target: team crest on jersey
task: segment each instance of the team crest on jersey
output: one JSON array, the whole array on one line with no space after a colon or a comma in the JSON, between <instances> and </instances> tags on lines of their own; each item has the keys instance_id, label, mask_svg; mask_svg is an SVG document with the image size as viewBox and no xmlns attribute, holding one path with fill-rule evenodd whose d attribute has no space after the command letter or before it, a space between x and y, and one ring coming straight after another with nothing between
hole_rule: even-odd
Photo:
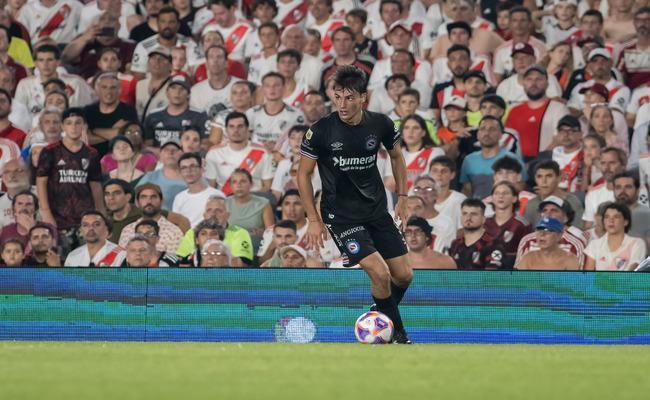
<instances>
[{"instance_id":1,"label":"team crest on jersey","mask_svg":"<svg viewBox=\"0 0 650 400\"><path fill-rule=\"evenodd\" d=\"M426 159L423 157L419 157L417 163L418 163L418 167L420 168L424 167L426 163Z\"/></svg>"},{"instance_id":2,"label":"team crest on jersey","mask_svg":"<svg viewBox=\"0 0 650 400\"><path fill-rule=\"evenodd\" d=\"M478 252L473 252L472 255L472 262L475 263L479 263L480 259L480 253Z\"/></svg>"},{"instance_id":3,"label":"team crest on jersey","mask_svg":"<svg viewBox=\"0 0 650 400\"><path fill-rule=\"evenodd\" d=\"M503 236L506 243L508 243L512 240L514 235L513 232L509 231L505 231Z\"/></svg>"},{"instance_id":4,"label":"team crest on jersey","mask_svg":"<svg viewBox=\"0 0 650 400\"><path fill-rule=\"evenodd\" d=\"M81 161L82 167L84 170L88 170L87 169L89 165L89 160L84 158Z\"/></svg>"},{"instance_id":5,"label":"team crest on jersey","mask_svg":"<svg viewBox=\"0 0 650 400\"><path fill-rule=\"evenodd\" d=\"M377 146L378 140L377 142L377 137L373 135L370 135L366 140L365 146L366 150L370 151L374 150Z\"/></svg>"},{"instance_id":6,"label":"team crest on jersey","mask_svg":"<svg viewBox=\"0 0 650 400\"><path fill-rule=\"evenodd\" d=\"M313 134L314 133L310 130L312 129L308 129L308 130L305 135L305 137L308 141L309 140L312 138Z\"/></svg>"},{"instance_id":7,"label":"team crest on jersey","mask_svg":"<svg viewBox=\"0 0 650 400\"><path fill-rule=\"evenodd\" d=\"M615 260L615 262L616 268L620 270L624 268L628 260L625 258L617 257Z\"/></svg>"},{"instance_id":8,"label":"team crest on jersey","mask_svg":"<svg viewBox=\"0 0 650 400\"><path fill-rule=\"evenodd\" d=\"M346 242L346 247L350 254L357 254L360 250L360 246L358 242L353 240Z\"/></svg>"}]
</instances>

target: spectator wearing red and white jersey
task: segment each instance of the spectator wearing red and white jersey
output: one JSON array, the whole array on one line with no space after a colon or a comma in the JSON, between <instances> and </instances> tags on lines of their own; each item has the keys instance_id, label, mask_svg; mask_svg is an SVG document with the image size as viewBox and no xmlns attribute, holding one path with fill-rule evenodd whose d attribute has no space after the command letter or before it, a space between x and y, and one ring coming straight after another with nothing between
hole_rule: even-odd
<instances>
[{"instance_id":1,"label":"spectator wearing red and white jersey","mask_svg":"<svg viewBox=\"0 0 650 400\"><path fill-rule=\"evenodd\" d=\"M325 64L322 71L320 92L325 93L324 83L328 81L335 73L338 67L344 65L352 65L360 69L365 73L367 77L371 77L375 61L366 56L359 55L355 52L354 41L354 34L350 28L345 26L342 26L335 29L332 33L333 48L336 55L333 59Z\"/></svg>"},{"instance_id":2,"label":"spectator wearing red and white jersey","mask_svg":"<svg viewBox=\"0 0 650 400\"><path fill-rule=\"evenodd\" d=\"M33 44L36 44L42 37L50 37L58 44L68 44L75 36L82 6L80 2L73 0L34 0L36 1L26 3L22 8L18 19L28 30Z\"/></svg>"},{"instance_id":3,"label":"spectator wearing red and white jersey","mask_svg":"<svg viewBox=\"0 0 650 400\"><path fill-rule=\"evenodd\" d=\"M22 130L17 128L10 122L9 117L12 105L12 98L11 94L3 89L0 89L0 138L8 139L14 142L18 147L22 149L27 134Z\"/></svg>"},{"instance_id":4,"label":"spectator wearing red and white jersey","mask_svg":"<svg viewBox=\"0 0 650 400\"><path fill-rule=\"evenodd\" d=\"M216 26L216 28L221 34L224 39L224 43L229 59L244 61L248 53L247 48L249 46L248 36L256 34L254 27L246 20L237 17L238 6L236 0L210 0L209 7L213 14L213 20L207 25L201 29L207 29L212 26Z\"/></svg>"},{"instance_id":5,"label":"spectator wearing red and white jersey","mask_svg":"<svg viewBox=\"0 0 650 400\"><path fill-rule=\"evenodd\" d=\"M85 242L85 244L71 251L68 255L65 261L65 267L112 267L120 266L126 257L126 253L122 248L107 240L111 230L110 224L104 215L98 211L89 211L82 214L79 231L79 235Z\"/></svg>"},{"instance_id":6,"label":"spectator wearing red and white jersey","mask_svg":"<svg viewBox=\"0 0 650 400\"><path fill-rule=\"evenodd\" d=\"M225 43L222 34L218 31L218 27L215 25L210 25L203 30L201 35L200 42L201 47L204 53L207 53L210 48L214 46L224 46ZM241 79L247 79L249 71L245 68L243 63L238 60L228 59L226 69L229 76ZM193 82L198 83L208 78L207 67L207 62L204 62L197 67L194 73Z\"/></svg>"},{"instance_id":7,"label":"spectator wearing red and white jersey","mask_svg":"<svg viewBox=\"0 0 650 400\"><path fill-rule=\"evenodd\" d=\"M622 44L622 50L620 50L618 60L618 67L624 75L626 85L633 89L641 85L650 81L650 7L641 7L634 15L633 23L636 37Z\"/></svg>"}]
</instances>

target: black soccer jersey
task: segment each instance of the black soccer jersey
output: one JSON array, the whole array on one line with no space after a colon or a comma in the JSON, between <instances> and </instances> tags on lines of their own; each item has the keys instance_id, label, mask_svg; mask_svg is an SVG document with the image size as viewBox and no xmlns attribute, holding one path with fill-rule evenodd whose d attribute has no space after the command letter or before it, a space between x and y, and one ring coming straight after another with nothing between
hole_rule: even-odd
<instances>
[{"instance_id":1,"label":"black soccer jersey","mask_svg":"<svg viewBox=\"0 0 650 400\"><path fill-rule=\"evenodd\" d=\"M316 160L322 182L323 194L321 202L321 214L325 223L351 223L372 221L380 218L387 213L387 203L383 181L377 167L377 154L381 144L390 151L401 137L393 122L385 115L364 110L362 120L358 125L350 125L340 120L338 113L334 112L315 123L306 134L301 145L301 155Z\"/></svg>"}]
</instances>

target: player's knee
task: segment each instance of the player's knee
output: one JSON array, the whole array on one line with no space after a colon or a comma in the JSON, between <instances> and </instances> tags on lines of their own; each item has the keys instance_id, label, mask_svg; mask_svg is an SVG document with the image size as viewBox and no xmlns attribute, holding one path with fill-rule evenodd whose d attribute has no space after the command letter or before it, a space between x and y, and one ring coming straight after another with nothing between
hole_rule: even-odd
<instances>
[{"instance_id":1,"label":"player's knee","mask_svg":"<svg viewBox=\"0 0 650 400\"><path fill-rule=\"evenodd\" d=\"M386 287L390 285L391 275L388 269L379 269L379 268L368 272L373 284L379 286Z\"/></svg>"},{"instance_id":2,"label":"player's knee","mask_svg":"<svg viewBox=\"0 0 650 400\"><path fill-rule=\"evenodd\" d=\"M408 286L411 282L413 278L413 274L412 269L408 268L395 275L393 278L398 286L403 287Z\"/></svg>"}]
</instances>

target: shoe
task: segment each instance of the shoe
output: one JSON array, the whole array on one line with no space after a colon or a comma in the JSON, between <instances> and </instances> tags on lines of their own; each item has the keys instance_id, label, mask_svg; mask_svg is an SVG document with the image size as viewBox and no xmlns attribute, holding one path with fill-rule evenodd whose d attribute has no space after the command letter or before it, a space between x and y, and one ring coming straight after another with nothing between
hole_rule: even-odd
<instances>
[{"instance_id":1,"label":"shoe","mask_svg":"<svg viewBox=\"0 0 650 400\"><path fill-rule=\"evenodd\" d=\"M370 306L369 311L378 311L377 305L374 303Z\"/></svg>"},{"instance_id":2,"label":"shoe","mask_svg":"<svg viewBox=\"0 0 650 400\"><path fill-rule=\"evenodd\" d=\"M397 344L412 344L412 342L409 338L406 332L407 331L399 331L394 333L392 343Z\"/></svg>"}]
</instances>

